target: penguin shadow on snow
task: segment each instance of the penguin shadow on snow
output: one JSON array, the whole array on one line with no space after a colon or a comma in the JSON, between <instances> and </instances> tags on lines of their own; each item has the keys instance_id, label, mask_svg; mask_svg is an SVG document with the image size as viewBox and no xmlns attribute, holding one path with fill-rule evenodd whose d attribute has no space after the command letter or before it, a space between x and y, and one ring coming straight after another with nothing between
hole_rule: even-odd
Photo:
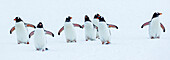
<instances>
[{"instance_id":1,"label":"penguin shadow on snow","mask_svg":"<svg viewBox=\"0 0 170 60\"><path fill-rule=\"evenodd\" d=\"M64 26L58 31L58 35L60 35L60 34L64 29L66 40L66 42L69 43L75 42L76 43L77 42L76 37L76 31L74 27L77 27L82 28L82 26L78 24L74 23L71 22L72 17L68 16L65 21Z\"/></svg>"},{"instance_id":2,"label":"penguin shadow on snow","mask_svg":"<svg viewBox=\"0 0 170 60\"><path fill-rule=\"evenodd\" d=\"M31 38L34 34L34 45L37 51L44 51L49 49L45 46L47 45L47 40L45 34L49 35L53 37L54 37L54 34L51 32L44 29L43 26L42 22L38 22L40 23L38 24L36 29L29 34L29 38Z\"/></svg>"}]
</instances>

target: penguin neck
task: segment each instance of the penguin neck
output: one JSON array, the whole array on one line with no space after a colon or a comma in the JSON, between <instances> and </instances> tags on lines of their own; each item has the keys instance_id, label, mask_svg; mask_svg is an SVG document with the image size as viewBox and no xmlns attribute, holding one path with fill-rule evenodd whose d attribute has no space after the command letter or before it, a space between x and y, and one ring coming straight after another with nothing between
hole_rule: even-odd
<instances>
[{"instance_id":1,"label":"penguin neck","mask_svg":"<svg viewBox=\"0 0 170 60\"><path fill-rule=\"evenodd\" d=\"M42 28L36 28L36 31L41 32L45 30Z\"/></svg>"},{"instance_id":2,"label":"penguin neck","mask_svg":"<svg viewBox=\"0 0 170 60\"><path fill-rule=\"evenodd\" d=\"M153 18L152 21L154 23L160 23L160 21L159 17L155 17L157 18Z\"/></svg>"},{"instance_id":3,"label":"penguin neck","mask_svg":"<svg viewBox=\"0 0 170 60\"><path fill-rule=\"evenodd\" d=\"M64 26L66 27L70 27L74 25L73 24L72 22L65 22Z\"/></svg>"},{"instance_id":4,"label":"penguin neck","mask_svg":"<svg viewBox=\"0 0 170 60\"><path fill-rule=\"evenodd\" d=\"M15 25L18 26L24 26L24 23L22 22L16 22Z\"/></svg>"}]
</instances>

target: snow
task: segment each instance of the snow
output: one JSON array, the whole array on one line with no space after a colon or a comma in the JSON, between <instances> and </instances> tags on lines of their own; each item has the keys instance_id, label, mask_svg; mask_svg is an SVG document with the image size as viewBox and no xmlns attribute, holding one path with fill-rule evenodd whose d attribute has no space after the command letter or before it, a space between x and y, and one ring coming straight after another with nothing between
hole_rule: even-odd
<instances>
[{"instance_id":1,"label":"snow","mask_svg":"<svg viewBox=\"0 0 170 60\"><path fill-rule=\"evenodd\" d=\"M55 60L109 60L169 60L170 50L170 43L169 45L170 39L170 33L168 29L170 28L169 24L170 16L169 0L0 0L0 16L1 20L0 25L1 28L0 33L1 38L0 45L1 49L0 50L0 60ZM60 36L57 35L58 31L64 24L65 18L69 15L73 17L72 22L82 24L84 23L84 17L87 13L91 20L96 13L98 13L103 16L104 16L107 23L118 25L119 29L118 30L114 29L110 29L112 34L112 39L110 45L102 45L99 39L95 41L90 41L86 42L84 35L84 30L76 27L77 37L77 43L66 43L65 35L63 31ZM35 51L34 43L32 37L30 40L30 45L23 45L25 44L18 45L17 43L15 30L11 36L8 31L16 24L13 20L16 16L20 16L25 22L37 25L40 21L44 24L44 28L54 33L56 37L47 36L48 42L48 46L49 50L44 52ZM149 39L148 30L148 25L142 29L140 28L143 23L148 22L151 18L154 12L161 12L164 14L160 18L162 22L166 29L166 32L162 34L160 39L153 40ZM29 28L29 33L35 29Z\"/></svg>"}]
</instances>

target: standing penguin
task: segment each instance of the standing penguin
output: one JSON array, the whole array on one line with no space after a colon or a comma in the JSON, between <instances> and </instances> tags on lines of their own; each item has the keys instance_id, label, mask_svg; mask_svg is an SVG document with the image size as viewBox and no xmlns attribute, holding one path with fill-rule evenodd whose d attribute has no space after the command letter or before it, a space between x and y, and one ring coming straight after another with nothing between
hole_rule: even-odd
<instances>
[{"instance_id":1,"label":"standing penguin","mask_svg":"<svg viewBox=\"0 0 170 60\"><path fill-rule=\"evenodd\" d=\"M99 19L98 30L99 28L100 39L103 45L104 44L110 44L110 41L111 33L109 29L110 27L118 29L119 28L115 25L107 24L105 20L103 19L105 18L100 16Z\"/></svg>"},{"instance_id":2,"label":"standing penguin","mask_svg":"<svg viewBox=\"0 0 170 60\"><path fill-rule=\"evenodd\" d=\"M52 32L45 30L44 31L43 25L40 21L39 24L38 24L36 29L29 34L29 37L30 39L33 34L34 36L34 44L37 51L44 51L49 49L47 47L46 49L47 42L45 34L52 35L50 36L54 37L54 34Z\"/></svg>"},{"instance_id":3,"label":"standing penguin","mask_svg":"<svg viewBox=\"0 0 170 60\"><path fill-rule=\"evenodd\" d=\"M91 21L87 15L85 15L85 22L83 26L81 27L85 28L85 36L87 42L89 40L94 41L96 38L96 34L95 36L96 31L96 27L97 28Z\"/></svg>"},{"instance_id":4,"label":"standing penguin","mask_svg":"<svg viewBox=\"0 0 170 60\"><path fill-rule=\"evenodd\" d=\"M145 23L140 27L142 28L147 25L149 25L149 35L151 39L159 38L158 39L160 38L161 30L162 27L163 31L164 32L165 32L165 28L161 22L160 23L159 15L162 15L162 13L156 12L153 14L152 20L151 18L151 21Z\"/></svg>"},{"instance_id":5,"label":"standing penguin","mask_svg":"<svg viewBox=\"0 0 170 60\"><path fill-rule=\"evenodd\" d=\"M10 34L12 34L13 31L16 30L17 40L18 44L22 43L27 44L29 44L28 32L27 27L31 27L36 28L35 26L31 24L25 23L23 21L20 17L17 17L13 20L16 21L15 26L11 28L13 29L10 30Z\"/></svg>"},{"instance_id":6,"label":"standing penguin","mask_svg":"<svg viewBox=\"0 0 170 60\"><path fill-rule=\"evenodd\" d=\"M58 35L60 35L60 33L64 30L67 42L67 43L72 42L76 42L76 32L74 27L78 27L82 28L82 26L78 24L72 23L71 21L72 17L68 16L65 21L64 26L59 30Z\"/></svg>"},{"instance_id":7,"label":"standing penguin","mask_svg":"<svg viewBox=\"0 0 170 60\"><path fill-rule=\"evenodd\" d=\"M94 18L92 22L94 25L98 27L99 19L98 17L101 15L97 14L99 13L95 14ZM99 38L99 34L98 29L96 29L96 33L94 34L96 34L96 38Z\"/></svg>"}]
</instances>

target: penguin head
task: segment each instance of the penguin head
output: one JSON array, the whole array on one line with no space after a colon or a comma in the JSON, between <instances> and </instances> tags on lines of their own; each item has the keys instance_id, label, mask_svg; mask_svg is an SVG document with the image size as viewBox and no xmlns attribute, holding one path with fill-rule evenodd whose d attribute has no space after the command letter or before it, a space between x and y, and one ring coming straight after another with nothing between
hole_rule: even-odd
<instances>
[{"instance_id":1,"label":"penguin head","mask_svg":"<svg viewBox=\"0 0 170 60\"><path fill-rule=\"evenodd\" d=\"M91 21L87 15L85 15L85 23L87 21L91 22Z\"/></svg>"},{"instance_id":2,"label":"penguin head","mask_svg":"<svg viewBox=\"0 0 170 60\"><path fill-rule=\"evenodd\" d=\"M37 28L43 28L43 26L42 22L39 22L39 25L38 23Z\"/></svg>"},{"instance_id":3,"label":"penguin head","mask_svg":"<svg viewBox=\"0 0 170 60\"><path fill-rule=\"evenodd\" d=\"M65 21L66 22L70 22L72 18L73 17L68 16Z\"/></svg>"},{"instance_id":4,"label":"penguin head","mask_svg":"<svg viewBox=\"0 0 170 60\"><path fill-rule=\"evenodd\" d=\"M99 22L106 22L104 18L104 17L99 16Z\"/></svg>"},{"instance_id":5,"label":"penguin head","mask_svg":"<svg viewBox=\"0 0 170 60\"><path fill-rule=\"evenodd\" d=\"M153 15L152 19L158 17L160 16L158 15L163 15L161 14L163 13L155 12Z\"/></svg>"},{"instance_id":6,"label":"penguin head","mask_svg":"<svg viewBox=\"0 0 170 60\"><path fill-rule=\"evenodd\" d=\"M22 19L19 17L17 17L13 20L17 22L22 22Z\"/></svg>"},{"instance_id":7,"label":"penguin head","mask_svg":"<svg viewBox=\"0 0 170 60\"><path fill-rule=\"evenodd\" d=\"M94 19L100 19L97 17L101 16L97 13L94 17Z\"/></svg>"}]
</instances>

